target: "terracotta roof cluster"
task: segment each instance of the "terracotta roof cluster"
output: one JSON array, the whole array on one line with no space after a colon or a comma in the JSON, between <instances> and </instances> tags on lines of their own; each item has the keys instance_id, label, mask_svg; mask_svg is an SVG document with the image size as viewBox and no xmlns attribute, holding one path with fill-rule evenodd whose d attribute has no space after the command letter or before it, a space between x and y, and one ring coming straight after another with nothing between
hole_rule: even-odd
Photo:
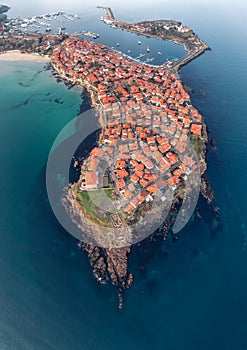
<instances>
[{"instance_id":1,"label":"terracotta roof cluster","mask_svg":"<svg viewBox=\"0 0 247 350\"><path fill-rule=\"evenodd\" d=\"M85 182L89 181L90 186L98 186L97 169L100 159L105 156L114 159L113 169L114 179L116 188L120 195L129 202L125 208L126 212L131 213L145 200L151 200L160 189L169 186L175 188L181 181L189 167L197 167L193 159L186 155L186 149L190 136L198 137L202 136L202 117L191 104L189 96L185 91L181 82L175 75L168 73L161 67L153 67L145 64L141 65L128 59L100 44L74 37L69 37L53 51L53 62L58 71L75 81L89 84L97 90L99 99L104 109L108 125L103 129L102 146L93 149L86 161L86 174Z\"/></svg>"}]
</instances>

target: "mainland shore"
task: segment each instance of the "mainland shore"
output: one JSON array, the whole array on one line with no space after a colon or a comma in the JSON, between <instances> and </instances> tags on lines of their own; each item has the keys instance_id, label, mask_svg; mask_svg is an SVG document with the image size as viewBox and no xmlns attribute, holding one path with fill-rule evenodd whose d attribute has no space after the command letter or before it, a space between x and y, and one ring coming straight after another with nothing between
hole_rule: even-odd
<instances>
[{"instance_id":1,"label":"mainland shore","mask_svg":"<svg viewBox=\"0 0 247 350\"><path fill-rule=\"evenodd\" d=\"M42 56L38 54L34 53L21 53L21 51L19 50L11 50L13 51L9 51L2 53L0 53L0 61L32 61L37 62L46 61L46 62L50 60L49 56Z\"/></svg>"}]
</instances>

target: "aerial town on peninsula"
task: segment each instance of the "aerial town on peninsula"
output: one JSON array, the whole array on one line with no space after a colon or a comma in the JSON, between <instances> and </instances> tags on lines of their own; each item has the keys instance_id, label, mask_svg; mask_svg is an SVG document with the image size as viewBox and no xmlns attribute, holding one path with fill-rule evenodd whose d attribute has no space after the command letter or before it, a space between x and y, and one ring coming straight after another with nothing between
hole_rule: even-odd
<instances>
[{"instance_id":1,"label":"aerial town on peninsula","mask_svg":"<svg viewBox=\"0 0 247 350\"><path fill-rule=\"evenodd\" d=\"M207 130L201 115L192 105L190 98L177 74L181 67L210 48L197 37L191 29L176 21L170 20L147 21L133 24L116 20L110 8L103 8L108 14L101 19L108 25L139 34L163 40L169 40L184 45L188 55L179 61L167 62L160 66L154 66L137 61L101 44L85 39L85 35L66 34L61 31L56 34L32 32L22 29L26 22L9 21L3 16L0 31L0 51L19 49L23 52L34 52L43 55L49 55L52 68L59 78L70 84L83 86L89 94L92 106L98 111L101 129L98 145L91 150L89 155L79 166L80 176L77 182L68 186L62 203L73 221L76 216L80 228L101 241L94 245L81 243L81 247L88 252L90 263L99 282L103 283L109 278L119 289L119 306L122 307L122 291L132 284L133 275L128 272L128 257L132 241L131 232L125 228L131 228L131 224L141 219L146 212L153 212L153 222L161 205L166 202L169 189L173 190L174 196L171 208L172 215L168 216L162 226L163 238L168 238L174 217L184 197L187 178L195 171L199 171L201 179L201 192L210 204L213 200L213 194L204 176L207 167L206 158ZM120 248L104 248L104 232L119 229L120 235ZM95 204L103 195L115 206L121 207L117 212L111 209L103 210ZM92 39L98 36L94 33L86 32ZM103 169L102 161L108 161L108 167ZM194 153L188 148L192 145Z\"/></svg>"},{"instance_id":2,"label":"aerial town on peninsula","mask_svg":"<svg viewBox=\"0 0 247 350\"><path fill-rule=\"evenodd\" d=\"M93 221L115 226L115 220L110 216L98 217L92 207L86 204L88 200L87 192L101 189L98 171L102 157L108 156L114 160L110 178L111 187L108 182L106 186L112 188L111 196L115 199L120 196L125 202L122 215L132 215L144 203L151 201L161 188L180 186L187 174L198 166L193 158L188 156L187 145L190 139L197 148L205 150L203 146L206 138L206 132L201 115L191 104L189 96L184 90L181 82L174 74L166 73L163 67L157 68L132 62L102 45L74 37L70 37L53 50L52 66L62 78L86 87L96 108L100 109L102 133L100 138L99 147L93 149L81 169L81 177L77 189L80 194L78 198L82 211ZM198 152L203 165L204 152ZM202 166L202 174L206 168ZM119 221L123 220L122 216Z\"/></svg>"}]
</instances>

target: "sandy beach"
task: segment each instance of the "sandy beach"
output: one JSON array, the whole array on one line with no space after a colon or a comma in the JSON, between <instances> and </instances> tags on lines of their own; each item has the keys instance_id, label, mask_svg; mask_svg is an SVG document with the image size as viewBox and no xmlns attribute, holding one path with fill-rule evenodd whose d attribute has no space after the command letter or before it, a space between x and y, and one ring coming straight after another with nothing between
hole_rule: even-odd
<instances>
[{"instance_id":1,"label":"sandy beach","mask_svg":"<svg viewBox=\"0 0 247 350\"><path fill-rule=\"evenodd\" d=\"M41 56L37 54L31 53L30 54L22 53L18 50L12 50L14 51L9 51L0 55L0 61L38 61L36 62L45 61L49 61L49 57L47 56Z\"/></svg>"}]
</instances>

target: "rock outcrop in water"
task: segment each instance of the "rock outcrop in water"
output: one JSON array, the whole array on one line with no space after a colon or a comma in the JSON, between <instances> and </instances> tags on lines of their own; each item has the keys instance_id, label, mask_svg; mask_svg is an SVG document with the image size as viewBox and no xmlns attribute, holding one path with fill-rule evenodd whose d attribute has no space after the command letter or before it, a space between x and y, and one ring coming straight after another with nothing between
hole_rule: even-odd
<instances>
[{"instance_id":1,"label":"rock outcrop in water","mask_svg":"<svg viewBox=\"0 0 247 350\"><path fill-rule=\"evenodd\" d=\"M123 308L123 290L130 287L133 281L133 274L128 272L128 256L130 252L130 247L123 248L117 249L105 249L93 246L92 244L88 244L80 243L79 246L81 249L87 252L90 264L93 269L94 274L96 278L99 283L104 284L109 278L113 285L119 289L119 308Z\"/></svg>"}]
</instances>

